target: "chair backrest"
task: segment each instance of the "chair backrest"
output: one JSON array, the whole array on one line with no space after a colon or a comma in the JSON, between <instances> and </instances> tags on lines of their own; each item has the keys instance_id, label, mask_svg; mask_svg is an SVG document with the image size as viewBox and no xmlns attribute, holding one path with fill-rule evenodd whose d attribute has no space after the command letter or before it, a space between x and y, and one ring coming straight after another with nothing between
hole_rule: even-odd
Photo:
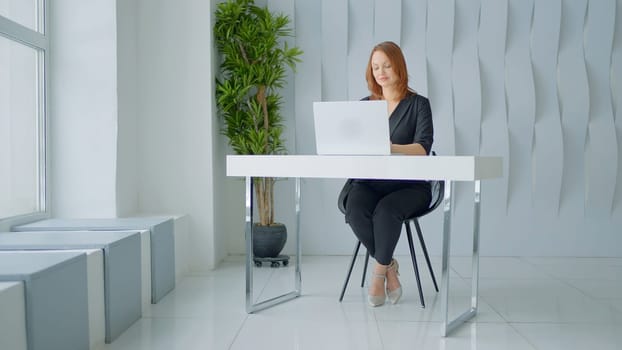
<instances>
[{"instance_id":1,"label":"chair backrest","mask_svg":"<svg viewBox=\"0 0 622 350\"><path fill-rule=\"evenodd\" d=\"M445 182L442 180L433 180L429 181L431 188L431 201L429 207L424 212L418 213L416 217L421 217L433 211L442 203L444 196L444 190Z\"/></svg>"},{"instance_id":2,"label":"chair backrest","mask_svg":"<svg viewBox=\"0 0 622 350\"><path fill-rule=\"evenodd\" d=\"M444 197L444 188L445 182L441 180L431 180L427 182L429 182L431 187L431 201L429 207L424 211L420 213L416 216L409 219L413 219L417 217L421 217L435 210L439 206L442 201ZM436 156L435 151L431 151L430 156Z\"/></svg>"},{"instance_id":3,"label":"chair backrest","mask_svg":"<svg viewBox=\"0 0 622 350\"><path fill-rule=\"evenodd\" d=\"M347 200L348 195L350 190L352 186L353 179L348 179L344 185L342 189L338 198L338 207L340 211L344 214L345 214L345 207Z\"/></svg>"}]
</instances>

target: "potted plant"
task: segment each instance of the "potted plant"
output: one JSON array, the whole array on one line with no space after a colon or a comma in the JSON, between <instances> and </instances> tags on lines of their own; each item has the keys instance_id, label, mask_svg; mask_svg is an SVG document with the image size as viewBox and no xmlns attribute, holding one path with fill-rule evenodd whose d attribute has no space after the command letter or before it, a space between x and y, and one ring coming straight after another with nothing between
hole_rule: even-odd
<instances>
[{"instance_id":1,"label":"potted plant","mask_svg":"<svg viewBox=\"0 0 622 350\"><path fill-rule=\"evenodd\" d=\"M290 47L282 39L292 35L289 18L285 15L272 13L268 8L255 5L253 0L228 0L217 5L215 17L214 35L218 51L221 55L220 78L216 78L216 91L217 105L224 122L223 132L234 152L241 155L266 155L286 153L283 136L283 118L280 112L282 100L278 90L284 87L288 67L294 70L302 51L296 47ZM259 223L255 224L253 231L254 256L259 257L276 257L283 248L286 238L286 226L274 222L274 178L254 178L253 184L259 215ZM256 240L263 237L277 244L276 247L265 249L266 244Z\"/></svg>"}]
</instances>

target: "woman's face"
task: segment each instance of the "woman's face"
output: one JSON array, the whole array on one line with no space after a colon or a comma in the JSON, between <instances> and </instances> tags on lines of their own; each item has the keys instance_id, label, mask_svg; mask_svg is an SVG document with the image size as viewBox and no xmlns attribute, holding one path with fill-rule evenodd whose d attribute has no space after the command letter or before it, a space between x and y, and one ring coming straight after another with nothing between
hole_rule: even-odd
<instances>
[{"instance_id":1,"label":"woman's face","mask_svg":"<svg viewBox=\"0 0 622 350\"><path fill-rule=\"evenodd\" d=\"M391 87L397 83L397 77L394 73L391 62L388 57L383 51L377 50L372 55L371 65L372 69L373 75L377 83L383 88Z\"/></svg>"}]
</instances>

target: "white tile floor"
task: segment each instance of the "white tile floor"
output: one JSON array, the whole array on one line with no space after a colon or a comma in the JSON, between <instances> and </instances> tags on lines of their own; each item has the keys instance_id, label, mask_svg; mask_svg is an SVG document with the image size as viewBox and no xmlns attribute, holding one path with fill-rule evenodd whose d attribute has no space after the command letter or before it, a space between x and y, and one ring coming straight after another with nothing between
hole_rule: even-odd
<instances>
[{"instance_id":1,"label":"white tile floor","mask_svg":"<svg viewBox=\"0 0 622 350\"><path fill-rule=\"evenodd\" d=\"M105 346L103 350L242 349L423 349L566 350L579 349L622 350L622 258L481 258L480 282L480 310L477 317L446 338L440 338L440 301L421 259L420 265L427 308L420 307L413 271L407 256L397 258L401 261L401 279L405 293L400 303L372 309L366 306L366 288L359 288L362 257L357 265L343 303L337 301L348 263L348 257L302 256L303 297L252 315L245 314L245 281L243 257L231 257L213 272L188 276L167 296L113 343ZM260 300L293 287L292 265L275 269L265 267L255 270L254 291ZM453 257L452 261L450 313L457 314L468 307L470 290L470 258ZM440 283L440 259L435 257L433 263Z\"/></svg>"}]
</instances>

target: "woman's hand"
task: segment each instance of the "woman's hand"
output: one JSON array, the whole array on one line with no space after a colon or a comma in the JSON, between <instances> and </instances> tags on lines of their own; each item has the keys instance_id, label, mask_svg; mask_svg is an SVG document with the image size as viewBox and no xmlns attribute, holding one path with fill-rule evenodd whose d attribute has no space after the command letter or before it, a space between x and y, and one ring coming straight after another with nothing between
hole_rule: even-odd
<instances>
[{"instance_id":1,"label":"woman's hand","mask_svg":"<svg viewBox=\"0 0 622 350\"><path fill-rule=\"evenodd\" d=\"M410 155L419 155L426 156L427 154L425 148L418 143L408 144L404 145L396 144L391 143L391 153L396 153Z\"/></svg>"}]
</instances>

